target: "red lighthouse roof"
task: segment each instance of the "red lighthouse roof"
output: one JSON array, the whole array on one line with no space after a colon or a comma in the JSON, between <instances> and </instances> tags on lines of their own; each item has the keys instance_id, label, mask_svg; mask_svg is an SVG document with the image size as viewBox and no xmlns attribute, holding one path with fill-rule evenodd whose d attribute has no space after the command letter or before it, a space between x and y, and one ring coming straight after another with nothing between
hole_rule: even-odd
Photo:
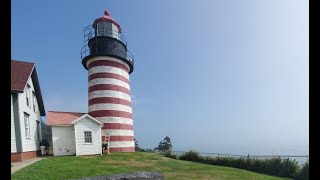
<instances>
[{"instance_id":1,"label":"red lighthouse roof","mask_svg":"<svg viewBox=\"0 0 320 180\"><path fill-rule=\"evenodd\" d=\"M110 13L107 9L104 13L104 16L101 17L96 19L93 24L93 27L95 27L96 23L98 23L102 21L110 22L114 24L116 26L117 26L119 32L121 33L122 31L120 26L110 15Z\"/></svg>"}]
</instances>

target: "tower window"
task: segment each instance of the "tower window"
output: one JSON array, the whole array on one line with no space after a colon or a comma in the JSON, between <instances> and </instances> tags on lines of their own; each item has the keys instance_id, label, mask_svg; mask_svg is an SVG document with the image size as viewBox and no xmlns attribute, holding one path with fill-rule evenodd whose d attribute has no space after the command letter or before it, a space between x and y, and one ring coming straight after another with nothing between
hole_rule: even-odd
<instances>
[{"instance_id":1,"label":"tower window","mask_svg":"<svg viewBox=\"0 0 320 180\"><path fill-rule=\"evenodd\" d=\"M96 29L97 31L97 36L107 36L112 37L113 32L112 29L112 23L108 22L105 22L104 21L97 23Z\"/></svg>"}]
</instances>

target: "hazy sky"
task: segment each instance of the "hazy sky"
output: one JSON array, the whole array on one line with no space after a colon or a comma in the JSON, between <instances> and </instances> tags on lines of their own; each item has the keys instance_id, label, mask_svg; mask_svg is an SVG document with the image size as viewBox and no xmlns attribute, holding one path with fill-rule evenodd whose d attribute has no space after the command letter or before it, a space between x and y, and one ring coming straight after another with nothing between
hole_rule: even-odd
<instances>
[{"instance_id":1,"label":"hazy sky","mask_svg":"<svg viewBox=\"0 0 320 180\"><path fill-rule=\"evenodd\" d=\"M166 136L170 136L175 150L184 150L195 149L202 152L212 152L246 154L308 154L309 136L309 18L308 0L225 0L221 1L207 0L137 0L133 1L127 0L101 0L87 1L83 0L27 1L12 0L12 46L11 59L34 62L36 66L46 110L88 112L88 91L87 72L81 64L80 51L83 45L83 28L93 23L94 19L102 16L106 6L110 11L112 17L118 21L128 42L128 48L135 56L135 70L130 76L135 136L142 148L153 148Z\"/></svg>"}]
</instances>

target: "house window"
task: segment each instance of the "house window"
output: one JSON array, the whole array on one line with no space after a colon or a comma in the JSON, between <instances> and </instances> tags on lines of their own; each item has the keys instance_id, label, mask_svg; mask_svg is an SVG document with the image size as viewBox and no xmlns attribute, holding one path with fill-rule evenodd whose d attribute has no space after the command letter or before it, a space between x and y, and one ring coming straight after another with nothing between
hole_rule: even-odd
<instances>
[{"instance_id":1,"label":"house window","mask_svg":"<svg viewBox=\"0 0 320 180\"><path fill-rule=\"evenodd\" d=\"M25 135L26 139L31 139L30 134L30 126L29 119L29 115L25 113L24 116L25 130Z\"/></svg>"},{"instance_id":2,"label":"house window","mask_svg":"<svg viewBox=\"0 0 320 180\"><path fill-rule=\"evenodd\" d=\"M30 86L28 83L26 90L26 102L28 107L30 107Z\"/></svg>"},{"instance_id":3,"label":"house window","mask_svg":"<svg viewBox=\"0 0 320 180\"><path fill-rule=\"evenodd\" d=\"M33 109L35 113L36 111L36 106L37 108L36 104L37 100L36 102L36 96L34 90L33 93Z\"/></svg>"},{"instance_id":4,"label":"house window","mask_svg":"<svg viewBox=\"0 0 320 180\"><path fill-rule=\"evenodd\" d=\"M84 137L85 143L92 143L92 132L90 131L84 131Z\"/></svg>"},{"instance_id":5,"label":"house window","mask_svg":"<svg viewBox=\"0 0 320 180\"><path fill-rule=\"evenodd\" d=\"M37 122L37 138L39 142L41 140L40 135L40 122L39 121L35 121Z\"/></svg>"}]
</instances>

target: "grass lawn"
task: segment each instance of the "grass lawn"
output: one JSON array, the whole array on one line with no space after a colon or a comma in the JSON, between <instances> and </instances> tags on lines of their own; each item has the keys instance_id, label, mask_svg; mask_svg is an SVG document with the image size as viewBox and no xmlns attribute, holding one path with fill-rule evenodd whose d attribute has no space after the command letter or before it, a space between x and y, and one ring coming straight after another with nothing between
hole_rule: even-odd
<instances>
[{"instance_id":1,"label":"grass lawn","mask_svg":"<svg viewBox=\"0 0 320 180\"><path fill-rule=\"evenodd\" d=\"M32 180L41 179L74 179L88 177L130 172L139 171L151 171L163 173L166 179L193 179L191 180L197 179L236 180L274 180L287 179L257 173L245 170L227 167L204 164L167 158L155 153L136 152L134 153L113 153L107 156L82 156L78 157L74 156L52 157L48 157L16 172L12 174L11 179L21 179L25 180L28 179Z\"/></svg>"}]
</instances>

